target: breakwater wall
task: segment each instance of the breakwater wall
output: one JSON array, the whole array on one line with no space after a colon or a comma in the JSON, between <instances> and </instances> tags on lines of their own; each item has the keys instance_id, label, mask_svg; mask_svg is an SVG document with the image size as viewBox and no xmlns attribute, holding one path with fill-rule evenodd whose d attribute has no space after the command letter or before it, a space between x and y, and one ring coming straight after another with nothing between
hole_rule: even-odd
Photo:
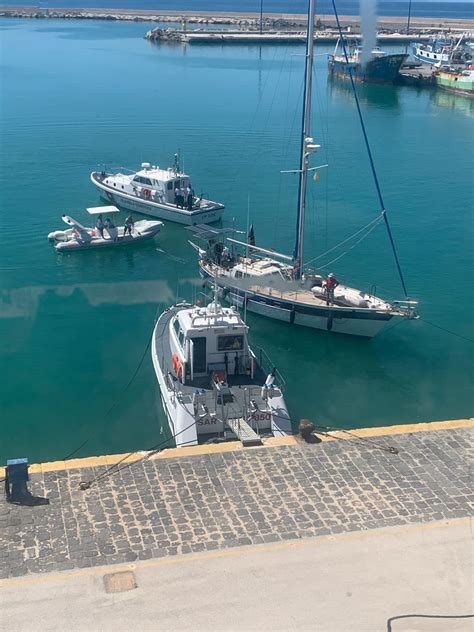
<instances>
[{"instance_id":1,"label":"breakwater wall","mask_svg":"<svg viewBox=\"0 0 474 632\"><path fill-rule=\"evenodd\" d=\"M469 451L474 441L473 419L353 431L349 438L343 433L324 434L310 444L293 437L268 440L263 447L245 448L236 443L167 450L148 459L145 452L123 462L119 456L83 459L31 466L29 485L31 496L26 503L10 504L0 496L0 578L75 568L99 566L256 544L279 542L387 527L460 518L471 515L474 496L470 478ZM86 489L80 487L83 481L93 483Z\"/></svg>"},{"instance_id":2,"label":"breakwater wall","mask_svg":"<svg viewBox=\"0 0 474 632\"><path fill-rule=\"evenodd\" d=\"M172 23L180 23L185 22L190 25L235 26L239 28L259 30L260 26L260 17L259 13L182 11L178 13L162 10L151 10L129 9L59 8L53 9L24 6L0 6L0 17L42 19L73 19ZM459 19L419 18L411 18L411 29L448 30L468 31L474 29L474 20ZM264 14L263 21L264 30L295 30L306 28L306 16L301 14L272 14ZM380 29L398 30L402 31L406 29L406 17L378 16L378 24ZM333 15L319 15L316 25L319 29L326 26L335 27L335 19ZM345 27L359 28L359 16L340 16L341 24Z\"/></svg>"}]
</instances>

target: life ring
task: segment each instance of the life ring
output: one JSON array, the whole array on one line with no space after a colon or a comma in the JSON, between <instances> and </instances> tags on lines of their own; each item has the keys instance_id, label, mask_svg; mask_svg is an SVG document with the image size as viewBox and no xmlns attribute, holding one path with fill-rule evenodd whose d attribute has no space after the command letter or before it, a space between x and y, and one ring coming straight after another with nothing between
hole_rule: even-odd
<instances>
[{"instance_id":1,"label":"life ring","mask_svg":"<svg viewBox=\"0 0 474 632\"><path fill-rule=\"evenodd\" d=\"M172 365L178 379L182 379L183 368L182 363L178 355L179 354L174 353L172 356Z\"/></svg>"},{"instance_id":2,"label":"life ring","mask_svg":"<svg viewBox=\"0 0 474 632\"><path fill-rule=\"evenodd\" d=\"M143 193L145 199L149 199L151 194L151 190L149 189L145 189L144 188Z\"/></svg>"}]
</instances>

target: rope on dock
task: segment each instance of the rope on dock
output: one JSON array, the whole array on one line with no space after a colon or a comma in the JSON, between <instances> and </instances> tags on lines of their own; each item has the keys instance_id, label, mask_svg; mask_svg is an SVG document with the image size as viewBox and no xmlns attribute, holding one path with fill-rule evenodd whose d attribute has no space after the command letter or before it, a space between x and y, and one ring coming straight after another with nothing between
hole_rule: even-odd
<instances>
[{"instance_id":1,"label":"rope on dock","mask_svg":"<svg viewBox=\"0 0 474 632\"><path fill-rule=\"evenodd\" d=\"M126 464L122 467L119 467L121 464L132 456L143 451L141 450L136 450L131 452L126 455L116 463L109 467L103 472L99 474L95 477L88 481L81 481L79 484L79 490L86 491L99 481L114 475L123 470L130 467L135 464L144 462L159 452L169 444L170 439L174 439L181 434L189 430L192 426L196 425L196 420L195 420L186 427L170 437L160 442L148 450L146 455L141 458Z\"/></svg>"},{"instance_id":2,"label":"rope on dock","mask_svg":"<svg viewBox=\"0 0 474 632\"><path fill-rule=\"evenodd\" d=\"M399 450L393 446L388 446L368 437L362 437L348 430L341 428L325 426L321 426L315 425L317 435L320 434L329 438L335 438L329 432L341 432L347 434L352 437L360 440L367 443L371 444L372 447L385 451L391 454L397 455L399 454Z\"/></svg>"}]
</instances>

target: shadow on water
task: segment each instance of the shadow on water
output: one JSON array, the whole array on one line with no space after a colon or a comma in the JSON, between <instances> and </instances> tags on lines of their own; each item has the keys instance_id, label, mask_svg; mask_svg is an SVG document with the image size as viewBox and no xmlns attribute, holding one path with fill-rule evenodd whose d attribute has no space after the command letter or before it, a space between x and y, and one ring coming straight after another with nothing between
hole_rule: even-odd
<instances>
[{"instance_id":1,"label":"shadow on water","mask_svg":"<svg viewBox=\"0 0 474 632\"><path fill-rule=\"evenodd\" d=\"M357 83L357 94L361 102L369 106L391 110L399 110L400 106L399 93L397 86L389 84L363 83ZM354 97L350 81L333 77L328 77L328 90L331 97L342 97L353 102Z\"/></svg>"}]
</instances>

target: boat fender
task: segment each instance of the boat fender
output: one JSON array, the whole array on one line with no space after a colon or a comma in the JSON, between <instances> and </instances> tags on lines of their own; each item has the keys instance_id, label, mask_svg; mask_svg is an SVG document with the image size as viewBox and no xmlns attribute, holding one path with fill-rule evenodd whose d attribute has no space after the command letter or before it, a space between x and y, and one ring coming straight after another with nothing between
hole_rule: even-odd
<instances>
[{"instance_id":1,"label":"boat fender","mask_svg":"<svg viewBox=\"0 0 474 632\"><path fill-rule=\"evenodd\" d=\"M292 308L290 312L290 318L289 320L290 324L294 324L295 320L295 316L296 312L295 308Z\"/></svg>"},{"instance_id":2,"label":"boat fender","mask_svg":"<svg viewBox=\"0 0 474 632\"><path fill-rule=\"evenodd\" d=\"M331 331L333 326L333 315L330 313L329 313L327 321L327 326L326 324L327 331Z\"/></svg>"},{"instance_id":3,"label":"boat fender","mask_svg":"<svg viewBox=\"0 0 474 632\"><path fill-rule=\"evenodd\" d=\"M49 240L58 242L61 241L63 242L68 241L68 234L72 234L71 233L66 231L58 230L59 231L54 231L48 234L48 238Z\"/></svg>"},{"instance_id":4,"label":"boat fender","mask_svg":"<svg viewBox=\"0 0 474 632\"><path fill-rule=\"evenodd\" d=\"M174 353L172 356L172 362L173 368L177 377L181 380L183 371L182 363L178 355L179 354Z\"/></svg>"}]
</instances>

